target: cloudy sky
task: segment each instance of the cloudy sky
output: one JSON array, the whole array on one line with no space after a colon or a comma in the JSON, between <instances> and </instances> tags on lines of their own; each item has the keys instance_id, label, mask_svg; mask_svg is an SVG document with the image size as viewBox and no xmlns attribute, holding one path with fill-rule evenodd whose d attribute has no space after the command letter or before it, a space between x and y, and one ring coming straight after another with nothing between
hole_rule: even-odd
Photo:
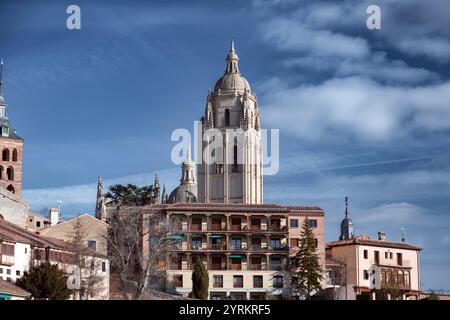
<instances>
[{"instance_id":1,"label":"cloudy sky","mask_svg":"<svg viewBox=\"0 0 450 320\"><path fill-rule=\"evenodd\" d=\"M401 228L405 228L407 241L422 246L422 286L426 289L450 289L450 38L449 1L376 0L381 9L381 30L368 30L366 7L374 1L353 0L341 1L257 1L141 1L75 1L81 8L81 31L69 31L66 27L66 9L69 4L63 1L1 1L0 6L0 55L5 61L5 94L11 121L24 140L24 197L36 212L55 205L60 198L64 217L93 211L97 176L101 173L106 184L121 183L150 184L157 170L170 190L177 184L180 169L170 161L171 133L176 128L193 129L193 121L201 118L208 90L223 73L230 39L234 34L241 71L250 82L260 102L263 128L280 128L280 171L276 176L265 176L265 203L314 204L325 208L327 240L337 239L346 196L350 197L350 211L357 233L374 236L383 229L390 240L401 240Z\"/></svg>"}]
</instances>

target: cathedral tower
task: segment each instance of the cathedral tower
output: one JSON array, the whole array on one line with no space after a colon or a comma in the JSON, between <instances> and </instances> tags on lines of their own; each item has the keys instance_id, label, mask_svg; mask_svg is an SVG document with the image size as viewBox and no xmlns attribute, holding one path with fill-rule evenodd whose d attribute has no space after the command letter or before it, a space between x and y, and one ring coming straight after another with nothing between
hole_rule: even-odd
<instances>
[{"instance_id":1,"label":"cathedral tower","mask_svg":"<svg viewBox=\"0 0 450 320\"><path fill-rule=\"evenodd\" d=\"M3 59L0 64L0 153L1 151L0 160L0 186L16 196L20 198L21 197L22 183L22 161L23 139L17 135L8 118L7 107L3 93Z\"/></svg>"},{"instance_id":2,"label":"cathedral tower","mask_svg":"<svg viewBox=\"0 0 450 320\"><path fill-rule=\"evenodd\" d=\"M240 73L238 64L239 60L232 40L230 49L226 59L226 69L224 75L217 81L213 92L208 93L204 116L202 120L203 133L216 129L222 133L222 152L211 154L207 152L208 162L204 159L198 167L198 202L242 203L251 204L259 204L263 202L262 155L260 117L256 96L252 91L248 82ZM208 144L212 143L214 138L210 137L202 146L202 156ZM239 139L239 134L233 135L229 132L244 133Z\"/></svg>"}]
</instances>

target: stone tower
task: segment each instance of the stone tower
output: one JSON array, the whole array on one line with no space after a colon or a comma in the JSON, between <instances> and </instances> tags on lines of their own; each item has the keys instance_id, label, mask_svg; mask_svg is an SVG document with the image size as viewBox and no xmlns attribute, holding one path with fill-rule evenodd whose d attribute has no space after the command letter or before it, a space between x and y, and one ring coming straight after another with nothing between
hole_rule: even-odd
<instances>
[{"instance_id":1,"label":"stone tower","mask_svg":"<svg viewBox=\"0 0 450 320\"><path fill-rule=\"evenodd\" d=\"M230 49L226 59L226 67L225 74L217 81L213 92L208 93L204 116L202 120L203 136L207 132L220 132L222 136L222 145L221 152L206 152L207 162L203 158L202 163L198 165L198 202L205 202L259 204L263 202L262 154L260 118L259 109L256 96L252 91L248 82L240 73L238 64L239 60L232 40ZM217 141L217 137L208 137L202 146L202 154L210 143Z\"/></svg>"},{"instance_id":2,"label":"stone tower","mask_svg":"<svg viewBox=\"0 0 450 320\"><path fill-rule=\"evenodd\" d=\"M0 186L19 198L21 197L22 185L22 161L23 139L19 137L9 121L7 111L7 105L3 93L3 59L0 65L0 149L1 153L0 164Z\"/></svg>"}]
</instances>

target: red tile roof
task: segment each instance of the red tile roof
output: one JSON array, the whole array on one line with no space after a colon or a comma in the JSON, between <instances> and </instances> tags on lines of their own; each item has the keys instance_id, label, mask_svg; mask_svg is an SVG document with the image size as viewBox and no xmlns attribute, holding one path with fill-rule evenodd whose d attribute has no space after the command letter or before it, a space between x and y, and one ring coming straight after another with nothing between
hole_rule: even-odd
<instances>
[{"instance_id":1,"label":"red tile roof","mask_svg":"<svg viewBox=\"0 0 450 320\"><path fill-rule=\"evenodd\" d=\"M0 218L0 240L8 241L13 242L18 242L32 245L38 247L49 247L56 250L69 251L73 251L73 245L69 242L60 239L43 236L32 232L17 225ZM93 250L85 248L83 253L90 254L101 257L106 257Z\"/></svg>"},{"instance_id":2,"label":"red tile roof","mask_svg":"<svg viewBox=\"0 0 450 320\"><path fill-rule=\"evenodd\" d=\"M382 240L376 240L366 236L359 236L349 240L342 240L330 242L326 244L326 247L332 247L352 245L362 245L393 248L412 250L419 251L423 250L420 247L409 244L402 242L397 242Z\"/></svg>"},{"instance_id":3,"label":"red tile roof","mask_svg":"<svg viewBox=\"0 0 450 320\"><path fill-rule=\"evenodd\" d=\"M10 282L4 280L0 278L0 294L5 295L15 296L27 298L31 295L29 292L21 288Z\"/></svg>"}]
</instances>

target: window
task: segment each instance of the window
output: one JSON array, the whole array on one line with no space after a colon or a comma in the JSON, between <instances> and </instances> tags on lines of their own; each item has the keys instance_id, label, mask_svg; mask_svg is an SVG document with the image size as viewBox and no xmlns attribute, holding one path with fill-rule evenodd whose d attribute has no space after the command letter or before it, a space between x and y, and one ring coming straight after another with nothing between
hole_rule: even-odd
<instances>
[{"instance_id":1,"label":"window","mask_svg":"<svg viewBox=\"0 0 450 320\"><path fill-rule=\"evenodd\" d=\"M20 270L16 270L16 276L20 276L21 272L20 274Z\"/></svg>"},{"instance_id":2,"label":"window","mask_svg":"<svg viewBox=\"0 0 450 320\"><path fill-rule=\"evenodd\" d=\"M375 251L374 254L375 264L377 264L378 266L379 262L379 251Z\"/></svg>"},{"instance_id":3,"label":"window","mask_svg":"<svg viewBox=\"0 0 450 320\"><path fill-rule=\"evenodd\" d=\"M36 223L36 227L40 227L41 225L40 221L37 221Z\"/></svg>"},{"instance_id":4,"label":"window","mask_svg":"<svg viewBox=\"0 0 450 320\"><path fill-rule=\"evenodd\" d=\"M216 288L222 288L223 286L223 276L221 275L214 275L213 278L213 287Z\"/></svg>"},{"instance_id":5,"label":"window","mask_svg":"<svg viewBox=\"0 0 450 320\"><path fill-rule=\"evenodd\" d=\"M230 111L229 109L225 109L225 125L226 127L230 126Z\"/></svg>"},{"instance_id":6,"label":"window","mask_svg":"<svg viewBox=\"0 0 450 320\"><path fill-rule=\"evenodd\" d=\"M9 150L7 149L3 149L2 154L2 161L9 161Z\"/></svg>"},{"instance_id":7,"label":"window","mask_svg":"<svg viewBox=\"0 0 450 320\"><path fill-rule=\"evenodd\" d=\"M401 266L403 265L402 254L403 253L397 253L397 265Z\"/></svg>"},{"instance_id":8,"label":"window","mask_svg":"<svg viewBox=\"0 0 450 320\"><path fill-rule=\"evenodd\" d=\"M6 172L7 176L7 179L12 181L13 179L14 181L14 169L12 167L8 167Z\"/></svg>"},{"instance_id":9,"label":"window","mask_svg":"<svg viewBox=\"0 0 450 320\"><path fill-rule=\"evenodd\" d=\"M298 247L299 245L299 239L297 238L290 238L290 246L293 247Z\"/></svg>"},{"instance_id":10,"label":"window","mask_svg":"<svg viewBox=\"0 0 450 320\"><path fill-rule=\"evenodd\" d=\"M175 288L179 287L183 287L183 275L173 275L173 285Z\"/></svg>"},{"instance_id":11,"label":"window","mask_svg":"<svg viewBox=\"0 0 450 320\"><path fill-rule=\"evenodd\" d=\"M308 220L308 224L309 228L317 228L317 220L313 219L312 220Z\"/></svg>"},{"instance_id":12,"label":"window","mask_svg":"<svg viewBox=\"0 0 450 320\"><path fill-rule=\"evenodd\" d=\"M7 276L6 281L11 282L12 282L10 277L8 277Z\"/></svg>"},{"instance_id":13,"label":"window","mask_svg":"<svg viewBox=\"0 0 450 320\"><path fill-rule=\"evenodd\" d=\"M276 288L283 288L283 276L274 276L273 279L273 287Z\"/></svg>"},{"instance_id":14,"label":"window","mask_svg":"<svg viewBox=\"0 0 450 320\"><path fill-rule=\"evenodd\" d=\"M298 223L298 219L291 219L290 222L290 227L293 228L298 228L299 224Z\"/></svg>"},{"instance_id":15,"label":"window","mask_svg":"<svg viewBox=\"0 0 450 320\"><path fill-rule=\"evenodd\" d=\"M233 149L233 161L232 172L234 173L238 172L238 148L236 143L235 142Z\"/></svg>"},{"instance_id":16,"label":"window","mask_svg":"<svg viewBox=\"0 0 450 320\"><path fill-rule=\"evenodd\" d=\"M367 280L369 279L369 274L368 270L364 270L363 273L364 271L364 279Z\"/></svg>"},{"instance_id":17,"label":"window","mask_svg":"<svg viewBox=\"0 0 450 320\"><path fill-rule=\"evenodd\" d=\"M389 254L389 258L392 259L393 259L393 254L391 251Z\"/></svg>"},{"instance_id":18,"label":"window","mask_svg":"<svg viewBox=\"0 0 450 320\"><path fill-rule=\"evenodd\" d=\"M281 248L281 240L279 239L270 239L270 244L271 248L278 249L276 248Z\"/></svg>"},{"instance_id":19,"label":"window","mask_svg":"<svg viewBox=\"0 0 450 320\"><path fill-rule=\"evenodd\" d=\"M96 251L97 250L96 241L97 240L89 240L87 242L88 244L88 248Z\"/></svg>"},{"instance_id":20,"label":"window","mask_svg":"<svg viewBox=\"0 0 450 320\"><path fill-rule=\"evenodd\" d=\"M102 262L102 272L106 272L106 263L104 262Z\"/></svg>"},{"instance_id":21,"label":"window","mask_svg":"<svg viewBox=\"0 0 450 320\"><path fill-rule=\"evenodd\" d=\"M24 251L25 254L27 254L27 248L25 248Z\"/></svg>"},{"instance_id":22,"label":"window","mask_svg":"<svg viewBox=\"0 0 450 320\"><path fill-rule=\"evenodd\" d=\"M256 288L263 288L263 276L257 275L258 276L253 276L253 287Z\"/></svg>"},{"instance_id":23,"label":"window","mask_svg":"<svg viewBox=\"0 0 450 320\"><path fill-rule=\"evenodd\" d=\"M7 137L9 136L9 127L5 126L2 126L2 136Z\"/></svg>"},{"instance_id":24,"label":"window","mask_svg":"<svg viewBox=\"0 0 450 320\"><path fill-rule=\"evenodd\" d=\"M233 276L233 287L236 288L242 288L243 286L243 276Z\"/></svg>"},{"instance_id":25,"label":"window","mask_svg":"<svg viewBox=\"0 0 450 320\"><path fill-rule=\"evenodd\" d=\"M1 165L0 167L0 180L3 179L3 175L4 169Z\"/></svg>"},{"instance_id":26,"label":"window","mask_svg":"<svg viewBox=\"0 0 450 320\"><path fill-rule=\"evenodd\" d=\"M17 161L17 150L15 149L13 150L12 161L15 162Z\"/></svg>"},{"instance_id":27,"label":"window","mask_svg":"<svg viewBox=\"0 0 450 320\"><path fill-rule=\"evenodd\" d=\"M368 250L364 250L364 259L368 259Z\"/></svg>"},{"instance_id":28,"label":"window","mask_svg":"<svg viewBox=\"0 0 450 320\"><path fill-rule=\"evenodd\" d=\"M281 270L281 259L277 257L273 257L272 259L271 257L271 269L274 270Z\"/></svg>"},{"instance_id":29,"label":"window","mask_svg":"<svg viewBox=\"0 0 450 320\"><path fill-rule=\"evenodd\" d=\"M216 164L216 174L223 174L223 164Z\"/></svg>"},{"instance_id":30,"label":"window","mask_svg":"<svg viewBox=\"0 0 450 320\"><path fill-rule=\"evenodd\" d=\"M297 276L293 276L291 279L291 285L293 286L297 286L298 284L298 278Z\"/></svg>"},{"instance_id":31,"label":"window","mask_svg":"<svg viewBox=\"0 0 450 320\"><path fill-rule=\"evenodd\" d=\"M202 239L200 238L193 238L191 243L192 245L192 249L201 249L202 247Z\"/></svg>"},{"instance_id":32,"label":"window","mask_svg":"<svg viewBox=\"0 0 450 320\"><path fill-rule=\"evenodd\" d=\"M6 272L7 275L11 275L11 269L7 269Z\"/></svg>"},{"instance_id":33,"label":"window","mask_svg":"<svg viewBox=\"0 0 450 320\"><path fill-rule=\"evenodd\" d=\"M3 274L3 268L0 268L0 274Z\"/></svg>"},{"instance_id":34,"label":"window","mask_svg":"<svg viewBox=\"0 0 450 320\"><path fill-rule=\"evenodd\" d=\"M93 260L91 260L91 265L90 266L91 270L95 270L95 261Z\"/></svg>"}]
</instances>

